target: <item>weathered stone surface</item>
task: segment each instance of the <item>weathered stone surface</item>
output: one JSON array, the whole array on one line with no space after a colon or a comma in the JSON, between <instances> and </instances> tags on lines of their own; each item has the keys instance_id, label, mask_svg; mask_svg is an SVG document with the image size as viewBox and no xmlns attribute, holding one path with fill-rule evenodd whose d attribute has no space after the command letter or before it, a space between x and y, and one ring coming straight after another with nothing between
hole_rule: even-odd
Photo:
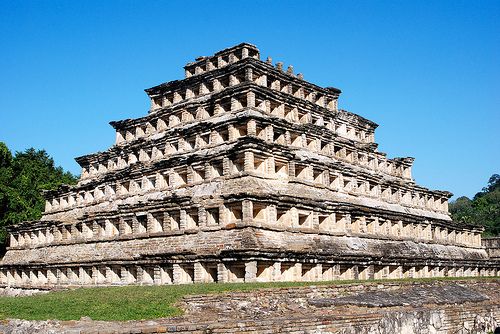
<instances>
[{"instance_id":1,"label":"weathered stone surface","mask_svg":"<svg viewBox=\"0 0 500 334\"><path fill-rule=\"evenodd\" d=\"M344 285L316 286L297 288L264 289L250 292L238 292L184 297L179 305L187 312L181 317L143 321L113 322L92 321L88 319L77 321L36 321L10 320L0 324L0 331L7 333L107 333L322 333L350 334L437 333L487 334L500 326L500 279L488 281L475 281L412 283L368 283L361 285Z\"/></svg>"},{"instance_id":2,"label":"weathered stone surface","mask_svg":"<svg viewBox=\"0 0 500 334\"><path fill-rule=\"evenodd\" d=\"M39 294L48 293L49 291L48 290L28 289L14 288L10 287L6 287L4 288L0 288L0 296L3 297L10 297L29 296Z\"/></svg>"},{"instance_id":3,"label":"weathered stone surface","mask_svg":"<svg viewBox=\"0 0 500 334\"><path fill-rule=\"evenodd\" d=\"M495 259L500 259L500 237L495 237L497 238L486 238L482 240L482 244L486 249L490 258Z\"/></svg>"},{"instance_id":4,"label":"weathered stone surface","mask_svg":"<svg viewBox=\"0 0 500 334\"><path fill-rule=\"evenodd\" d=\"M468 288L457 284L450 284L446 286L414 286L395 291L382 291L362 293L352 296L340 297L328 299L324 298L318 299L313 298L307 301L310 305L318 307L324 307L344 305L351 305L371 307L387 307L411 305L419 307L425 304L458 304L466 302L480 302L489 299L484 295Z\"/></svg>"}]
</instances>

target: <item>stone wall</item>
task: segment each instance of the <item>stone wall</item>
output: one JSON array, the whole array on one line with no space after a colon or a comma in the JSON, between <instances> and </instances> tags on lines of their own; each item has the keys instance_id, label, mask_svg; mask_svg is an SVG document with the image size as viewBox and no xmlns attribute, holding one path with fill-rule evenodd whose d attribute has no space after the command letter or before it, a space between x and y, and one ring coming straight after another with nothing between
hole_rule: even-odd
<instances>
[{"instance_id":1,"label":"stone wall","mask_svg":"<svg viewBox=\"0 0 500 334\"><path fill-rule=\"evenodd\" d=\"M255 291L184 297L178 305L186 312L182 317L144 321L116 322L106 322L85 320L66 322L53 321L45 322L31 322L16 320L0 323L0 331L11 333L96 333L208 333L281 333L392 334L396 333L471 334L488 334L500 326L500 280L489 280L448 282L444 281L403 283L372 283L349 285L314 286L299 288L264 289Z\"/></svg>"},{"instance_id":2,"label":"stone wall","mask_svg":"<svg viewBox=\"0 0 500 334\"><path fill-rule=\"evenodd\" d=\"M500 259L500 237L496 237L498 238L483 238L482 240L482 244L485 248L490 258L495 259Z\"/></svg>"}]
</instances>

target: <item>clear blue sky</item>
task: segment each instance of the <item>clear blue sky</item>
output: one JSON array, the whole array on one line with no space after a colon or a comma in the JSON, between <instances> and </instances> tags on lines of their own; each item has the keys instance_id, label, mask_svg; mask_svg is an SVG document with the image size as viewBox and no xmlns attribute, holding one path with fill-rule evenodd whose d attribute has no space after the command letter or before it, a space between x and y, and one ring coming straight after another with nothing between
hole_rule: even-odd
<instances>
[{"instance_id":1,"label":"clear blue sky","mask_svg":"<svg viewBox=\"0 0 500 334\"><path fill-rule=\"evenodd\" d=\"M114 141L114 132L108 121L144 116L150 105L143 89L168 81L183 78L183 65L198 56L210 54L243 41L255 44L260 48L262 57L294 65L296 72L303 72L306 79L322 86L335 86L343 91L339 106L380 124L375 136L381 150L390 156L412 156L416 158L413 173L417 183L432 189L448 190L459 196L472 196L484 186L491 174L500 172L500 1L194 1L0 1L0 137L14 152L32 147L46 150L58 164L75 173L81 172L73 157L107 149Z\"/></svg>"}]
</instances>

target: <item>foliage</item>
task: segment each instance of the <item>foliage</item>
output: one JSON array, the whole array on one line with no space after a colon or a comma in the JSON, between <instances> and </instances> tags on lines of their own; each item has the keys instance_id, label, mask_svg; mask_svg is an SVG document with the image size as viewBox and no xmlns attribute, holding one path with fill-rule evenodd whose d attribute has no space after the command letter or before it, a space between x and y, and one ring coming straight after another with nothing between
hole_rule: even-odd
<instances>
[{"instance_id":1,"label":"foliage","mask_svg":"<svg viewBox=\"0 0 500 334\"><path fill-rule=\"evenodd\" d=\"M40 219L44 208L44 200L42 196L42 190L54 189L63 184L74 184L76 181L76 177L70 173L65 171L60 167L55 167L53 159L43 150L37 150L30 148L23 152L16 152L14 157L4 142L0 142L0 242L3 242L5 238L5 226L23 221Z\"/></svg>"},{"instance_id":2,"label":"foliage","mask_svg":"<svg viewBox=\"0 0 500 334\"><path fill-rule=\"evenodd\" d=\"M89 317L94 320L116 320L120 321L146 319L151 319L181 315L183 311L174 305L184 296L239 291L249 291L264 288L272 288L327 285L354 284L364 285L373 283L431 281L448 281L469 279L478 280L490 280L496 278L476 277L444 277L439 278L404 279L359 281L348 280L344 281L298 282L237 283L215 283L153 286L117 286L113 287L81 288L73 290L58 291L26 297L0 297L0 319L14 318L30 320L45 320L49 319L68 320L77 320L85 316Z\"/></svg>"},{"instance_id":3,"label":"foliage","mask_svg":"<svg viewBox=\"0 0 500 334\"><path fill-rule=\"evenodd\" d=\"M451 203L449 208L452 215L453 220L466 223L481 225L485 227L484 236L500 236L500 175L494 173L490 178L486 187L476 194L472 200L464 196Z\"/></svg>"}]
</instances>

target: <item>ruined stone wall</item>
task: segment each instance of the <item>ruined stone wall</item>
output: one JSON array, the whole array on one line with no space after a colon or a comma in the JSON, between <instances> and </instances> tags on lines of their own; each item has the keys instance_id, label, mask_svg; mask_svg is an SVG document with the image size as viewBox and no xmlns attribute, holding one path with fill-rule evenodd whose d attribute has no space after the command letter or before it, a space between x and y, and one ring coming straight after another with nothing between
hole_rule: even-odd
<instances>
[{"instance_id":1,"label":"ruined stone wall","mask_svg":"<svg viewBox=\"0 0 500 334\"><path fill-rule=\"evenodd\" d=\"M342 285L316 286L297 288L264 289L255 291L193 296L185 296L178 305L185 312L183 316L170 319L161 319L142 321L116 322L106 322L85 320L79 321L69 321L31 322L16 320L0 323L0 331L9 332L14 329L19 333L103 332L126 333L270 333L316 333L359 334L377 333L384 334L402 333L471 334L485 334L493 332L500 325L499 280L466 280L454 282L374 283Z\"/></svg>"},{"instance_id":2,"label":"ruined stone wall","mask_svg":"<svg viewBox=\"0 0 500 334\"><path fill-rule=\"evenodd\" d=\"M486 238L482 239L482 244L485 248L490 258L496 259L500 259L500 238L498 237L496 238Z\"/></svg>"}]
</instances>

